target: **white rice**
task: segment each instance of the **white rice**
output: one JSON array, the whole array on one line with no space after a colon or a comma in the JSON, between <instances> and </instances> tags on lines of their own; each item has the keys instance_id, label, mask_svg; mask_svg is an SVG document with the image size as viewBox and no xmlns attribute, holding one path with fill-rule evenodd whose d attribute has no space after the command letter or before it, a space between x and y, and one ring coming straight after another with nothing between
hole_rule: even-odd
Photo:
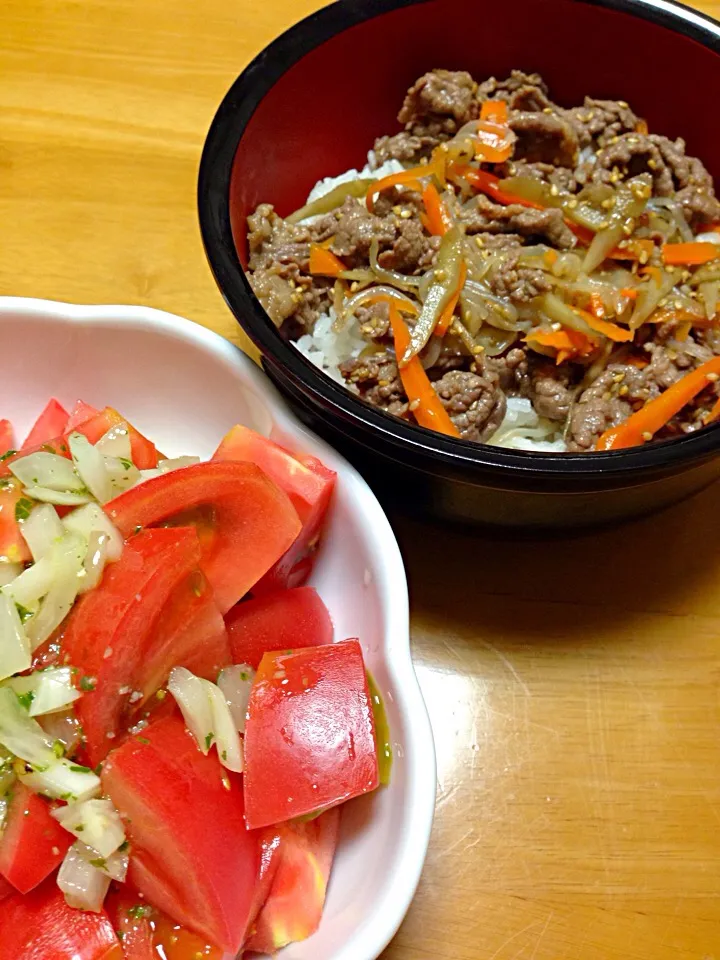
<instances>
[{"instance_id":1,"label":"white rice","mask_svg":"<svg viewBox=\"0 0 720 960\"><path fill-rule=\"evenodd\" d=\"M335 311L331 308L329 312L321 314L316 321L312 333L305 334L294 343L297 349L322 371L352 392L357 392L353 385L346 383L339 369L341 363L357 357L368 344L360 334L357 320L353 317L338 331L334 331ZM490 439L489 444L511 449L542 453L566 453L567 448L557 423L538 417L528 398L510 397L507 401L506 415L496 434ZM341 184L359 179L373 178L377 179L402 171L404 166L396 160L389 160L376 168L374 151L369 152L367 165L360 171L352 169L336 177L324 178L314 186L306 202L312 202ZM303 222L310 223L315 218L309 218Z\"/></svg>"}]
</instances>

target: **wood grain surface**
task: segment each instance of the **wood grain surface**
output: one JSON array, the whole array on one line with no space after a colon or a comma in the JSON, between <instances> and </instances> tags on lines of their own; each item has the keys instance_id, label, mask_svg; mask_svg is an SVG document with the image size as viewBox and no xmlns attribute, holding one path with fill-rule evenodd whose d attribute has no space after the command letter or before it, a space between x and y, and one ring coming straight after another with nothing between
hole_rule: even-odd
<instances>
[{"instance_id":1,"label":"wood grain surface","mask_svg":"<svg viewBox=\"0 0 720 960\"><path fill-rule=\"evenodd\" d=\"M542 543L436 531L395 519L412 586L414 656L438 741L439 783L436 823L424 877L405 924L383 957L398 960L720 960L720 486L660 517L590 537ZM196 174L204 136L219 99L245 63L279 32L318 5L310 0L1 0L0 22L0 293L77 301L149 304L188 316L247 346L213 283L201 246L195 211ZM720 2L699 5L720 16Z\"/></svg>"}]
</instances>

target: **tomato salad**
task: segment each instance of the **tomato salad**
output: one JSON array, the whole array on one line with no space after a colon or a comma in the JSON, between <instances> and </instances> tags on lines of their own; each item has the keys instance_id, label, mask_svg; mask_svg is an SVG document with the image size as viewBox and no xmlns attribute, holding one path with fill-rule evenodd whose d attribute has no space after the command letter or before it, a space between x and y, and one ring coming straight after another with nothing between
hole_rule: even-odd
<instances>
[{"instance_id":1,"label":"tomato salad","mask_svg":"<svg viewBox=\"0 0 720 960\"><path fill-rule=\"evenodd\" d=\"M190 457L169 459L116 411L79 402L70 413L52 399L18 451L9 421L0 423L0 960L187 960L248 952L271 953L314 932L320 921L338 836L340 804L388 782L386 723L357 639L335 642L331 617L314 588L305 585L337 477L313 456L297 456L241 425L231 429L209 463Z\"/></svg>"}]
</instances>

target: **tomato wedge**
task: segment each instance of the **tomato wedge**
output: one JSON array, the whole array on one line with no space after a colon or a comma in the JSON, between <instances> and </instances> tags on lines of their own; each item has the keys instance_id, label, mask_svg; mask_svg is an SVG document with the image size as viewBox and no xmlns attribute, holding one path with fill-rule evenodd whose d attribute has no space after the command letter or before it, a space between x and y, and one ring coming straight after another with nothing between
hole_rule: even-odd
<instances>
[{"instance_id":1,"label":"tomato wedge","mask_svg":"<svg viewBox=\"0 0 720 960\"><path fill-rule=\"evenodd\" d=\"M242 778L223 769L215 753L203 756L178 714L149 725L138 738L131 739L109 755L102 772L103 789L126 819L131 852L129 880L154 905L174 919L228 952L237 953L244 939L252 910L259 862L259 837L245 827Z\"/></svg>"},{"instance_id":2,"label":"tomato wedge","mask_svg":"<svg viewBox=\"0 0 720 960\"><path fill-rule=\"evenodd\" d=\"M300 521L288 497L252 463L211 463L192 465L150 480L122 494L106 505L106 513L126 537L137 528L175 522L196 524L202 547L201 567L212 587L221 613L226 613L286 551L300 530Z\"/></svg>"},{"instance_id":3,"label":"tomato wedge","mask_svg":"<svg viewBox=\"0 0 720 960\"><path fill-rule=\"evenodd\" d=\"M23 494L23 488L19 481L8 477L0 477L0 562L24 563L32 559L30 551L22 535L18 519L26 515L33 504Z\"/></svg>"},{"instance_id":4,"label":"tomato wedge","mask_svg":"<svg viewBox=\"0 0 720 960\"><path fill-rule=\"evenodd\" d=\"M10 884L0 875L0 903L4 900L17 892L14 887Z\"/></svg>"},{"instance_id":5,"label":"tomato wedge","mask_svg":"<svg viewBox=\"0 0 720 960\"><path fill-rule=\"evenodd\" d=\"M225 616L233 663L245 663L257 669L264 654L271 651L284 651L330 644L333 639L333 625L326 607L314 588L306 586L286 590L248 600L237 605Z\"/></svg>"},{"instance_id":6,"label":"tomato wedge","mask_svg":"<svg viewBox=\"0 0 720 960\"><path fill-rule=\"evenodd\" d=\"M215 681L221 669L232 662L227 632L223 618L214 600L212 590L203 574L199 570L195 570L179 583L165 605L152 639L138 666L135 689L143 694L139 707L165 683L171 669L176 666L184 666L197 675Z\"/></svg>"},{"instance_id":7,"label":"tomato wedge","mask_svg":"<svg viewBox=\"0 0 720 960\"><path fill-rule=\"evenodd\" d=\"M4 455L9 451L15 449L15 437L12 425L8 420L4 419L0 421L0 456Z\"/></svg>"},{"instance_id":8,"label":"tomato wedge","mask_svg":"<svg viewBox=\"0 0 720 960\"><path fill-rule=\"evenodd\" d=\"M244 784L247 822L250 828L262 827L303 816L373 790L379 782L374 719L361 648L355 639L334 644L301 650L289 654L269 653L262 658L250 696L245 736L245 761Z\"/></svg>"},{"instance_id":9,"label":"tomato wedge","mask_svg":"<svg viewBox=\"0 0 720 960\"><path fill-rule=\"evenodd\" d=\"M268 897L255 922L253 932L245 945L245 950L271 954L292 942L304 940L316 931L320 923L339 832L340 808L335 808L306 823L293 823L282 825L275 839L278 844L278 863Z\"/></svg>"},{"instance_id":10,"label":"tomato wedge","mask_svg":"<svg viewBox=\"0 0 720 960\"><path fill-rule=\"evenodd\" d=\"M27 893L38 885L59 866L71 844L73 837L50 815L51 808L48 802L18 782L13 785L4 831L0 838L0 873L19 893Z\"/></svg>"},{"instance_id":11,"label":"tomato wedge","mask_svg":"<svg viewBox=\"0 0 720 960\"><path fill-rule=\"evenodd\" d=\"M85 422L98 415L101 412L96 408L88 404L81 400L78 400L70 414L68 422L65 428L67 432L71 432L80 424Z\"/></svg>"},{"instance_id":12,"label":"tomato wedge","mask_svg":"<svg viewBox=\"0 0 720 960\"><path fill-rule=\"evenodd\" d=\"M48 403L32 428L22 446L23 450L40 445L61 435L66 431L69 415L59 402L53 398Z\"/></svg>"},{"instance_id":13,"label":"tomato wedge","mask_svg":"<svg viewBox=\"0 0 720 960\"><path fill-rule=\"evenodd\" d=\"M126 542L121 559L108 567L99 586L81 597L69 617L62 641L62 650L67 662L80 670L79 687L85 694L76 703L77 714L84 731L88 759L93 767L103 760L113 745L113 740L123 733L122 722L128 715L145 651L151 649L153 633L164 606L175 588L196 566L201 552L194 527L143 531Z\"/></svg>"},{"instance_id":14,"label":"tomato wedge","mask_svg":"<svg viewBox=\"0 0 720 960\"><path fill-rule=\"evenodd\" d=\"M252 462L261 468L290 498L300 517L302 529L291 547L253 587L253 594L273 592L286 587L298 586L305 582L312 568L312 557L336 482L336 474L312 456L296 456L272 441L241 425L237 425L225 436L212 460Z\"/></svg>"},{"instance_id":15,"label":"tomato wedge","mask_svg":"<svg viewBox=\"0 0 720 960\"><path fill-rule=\"evenodd\" d=\"M3 901L0 916L0 960L122 960L122 952L111 922L105 912L93 913L73 909L66 904L64 896L53 879L49 879L27 895L16 895Z\"/></svg>"},{"instance_id":16,"label":"tomato wedge","mask_svg":"<svg viewBox=\"0 0 720 960\"><path fill-rule=\"evenodd\" d=\"M112 891L105 900L105 909L121 942L123 957L127 960L158 960L158 954L154 951L153 936L150 920L152 910L138 895L132 893L124 883L117 891Z\"/></svg>"}]
</instances>

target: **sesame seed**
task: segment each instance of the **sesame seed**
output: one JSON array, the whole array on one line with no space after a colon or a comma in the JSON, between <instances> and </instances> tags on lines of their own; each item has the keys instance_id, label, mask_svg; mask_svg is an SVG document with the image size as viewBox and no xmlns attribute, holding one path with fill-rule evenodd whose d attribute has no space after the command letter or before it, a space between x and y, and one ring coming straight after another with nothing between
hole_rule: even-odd
<instances>
[{"instance_id":1,"label":"sesame seed","mask_svg":"<svg viewBox=\"0 0 720 960\"><path fill-rule=\"evenodd\" d=\"M401 215L402 209L400 205L394 205L392 208L392 212L397 215Z\"/></svg>"},{"instance_id":2,"label":"sesame seed","mask_svg":"<svg viewBox=\"0 0 720 960\"><path fill-rule=\"evenodd\" d=\"M562 325L558 322L551 324L551 328L554 332L558 332L562 329Z\"/></svg>"},{"instance_id":3,"label":"sesame seed","mask_svg":"<svg viewBox=\"0 0 720 960\"><path fill-rule=\"evenodd\" d=\"M555 197L559 196L559 191L557 186L556 184L552 184L550 190L551 195Z\"/></svg>"},{"instance_id":4,"label":"sesame seed","mask_svg":"<svg viewBox=\"0 0 720 960\"><path fill-rule=\"evenodd\" d=\"M647 442L652 440L653 436L652 432L646 431L642 433L642 438Z\"/></svg>"},{"instance_id":5,"label":"sesame seed","mask_svg":"<svg viewBox=\"0 0 720 960\"><path fill-rule=\"evenodd\" d=\"M569 209L575 209L578 205L578 201L577 199L573 197L572 199L568 201L567 205Z\"/></svg>"},{"instance_id":6,"label":"sesame seed","mask_svg":"<svg viewBox=\"0 0 720 960\"><path fill-rule=\"evenodd\" d=\"M411 411L415 411L420 405L420 400L416 398L408 405L408 409Z\"/></svg>"},{"instance_id":7,"label":"sesame seed","mask_svg":"<svg viewBox=\"0 0 720 960\"><path fill-rule=\"evenodd\" d=\"M482 248L484 245L484 240L482 236L480 235L476 235L474 239L475 243L478 247L478 248Z\"/></svg>"},{"instance_id":8,"label":"sesame seed","mask_svg":"<svg viewBox=\"0 0 720 960\"><path fill-rule=\"evenodd\" d=\"M619 388L619 392L618 390L620 396L626 396L629 392L629 387L626 385L624 385Z\"/></svg>"},{"instance_id":9,"label":"sesame seed","mask_svg":"<svg viewBox=\"0 0 720 960\"><path fill-rule=\"evenodd\" d=\"M719 375L716 373L711 373L713 372L706 374L706 379L711 382L715 382L719 379Z\"/></svg>"},{"instance_id":10,"label":"sesame seed","mask_svg":"<svg viewBox=\"0 0 720 960\"><path fill-rule=\"evenodd\" d=\"M543 113L548 115L552 114L552 108L550 107L546 107L544 108L543 109Z\"/></svg>"},{"instance_id":11,"label":"sesame seed","mask_svg":"<svg viewBox=\"0 0 720 960\"><path fill-rule=\"evenodd\" d=\"M617 101L618 105L622 108L624 109L628 109L629 108L629 104L627 102L620 100L621 101Z\"/></svg>"},{"instance_id":12,"label":"sesame seed","mask_svg":"<svg viewBox=\"0 0 720 960\"><path fill-rule=\"evenodd\" d=\"M408 219L412 216L412 212L408 209L403 209L400 214L401 219Z\"/></svg>"}]
</instances>

